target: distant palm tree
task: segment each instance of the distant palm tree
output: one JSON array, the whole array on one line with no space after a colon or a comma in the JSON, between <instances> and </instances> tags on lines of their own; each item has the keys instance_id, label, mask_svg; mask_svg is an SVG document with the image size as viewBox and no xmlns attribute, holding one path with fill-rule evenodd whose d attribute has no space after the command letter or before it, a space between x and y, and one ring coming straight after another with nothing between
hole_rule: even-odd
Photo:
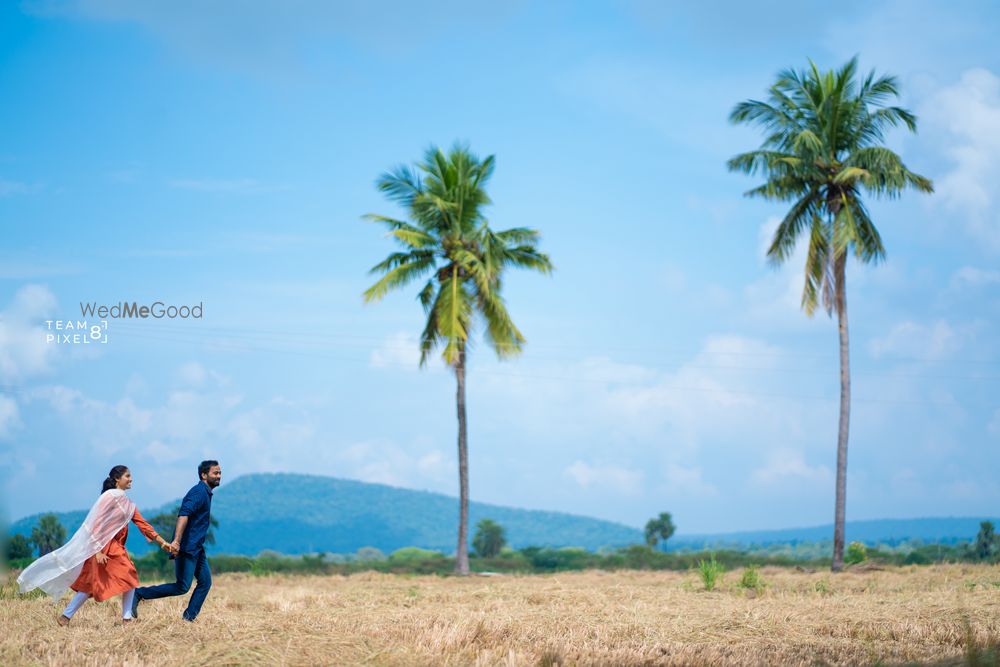
<instances>
[{"instance_id":1,"label":"distant palm tree","mask_svg":"<svg viewBox=\"0 0 1000 667\"><path fill-rule=\"evenodd\" d=\"M37 548L39 557L44 556L62 546L67 538L67 530L61 523L57 515L50 513L40 517L37 525L32 528L30 542Z\"/></svg>"},{"instance_id":2,"label":"distant palm tree","mask_svg":"<svg viewBox=\"0 0 1000 667\"><path fill-rule=\"evenodd\" d=\"M882 145L886 129L901 125L916 132L916 116L904 109L886 104L899 96L896 78L876 75L874 71L859 81L856 57L836 71L820 72L813 62L804 71L784 70L770 89L768 102L749 100L735 105L730 121L759 125L768 133L760 149L735 156L728 163L729 169L753 175L761 171L767 181L746 195L794 203L776 230L766 256L777 265L790 257L801 235L809 237L802 307L811 317L821 298L828 315L836 310L839 325L841 394L838 438L833 571L843 568L847 452L850 402L849 345L846 294L846 265L849 251L861 262L878 262L886 257L882 241L861 198L862 191L876 197L896 198L908 186L923 192L933 192L932 181L908 170L897 154Z\"/></svg>"},{"instance_id":3,"label":"distant palm tree","mask_svg":"<svg viewBox=\"0 0 1000 667\"><path fill-rule=\"evenodd\" d=\"M664 546L669 539L674 533L676 529L669 512L662 512L655 518L649 520L645 526L644 535L646 543L651 547L655 547L658 542L662 542Z\"/></svg>"},{"instance_id":4,"label":"distant palm tree","mask_svg":"<svg viewBox=\"0 0 1000 667\"><path fill-rule=\"evenodd\" d=\"M390 255L370 271L384 276L364 293L365 302L377 301L394 289L402 288L415 280L429 278L417 296L428 318L420 338L421 366L425 365L433 350L442 343L444 361L454 370L457 381L458 451L460 488L460 508L456 572L468 575L468 467L465 393L466 357L475 316L485 325L485 337L500 359L520 353L525 340L511 319L501 294L503 270L509 267L531 268L547 274L553 269L549 258L536 249L540 233L529 228L514 228L499 232L491 230L482 209L491 202L484 188L496 165L493 155L481 160L458 144L448 154L432 146L414 170L403 166L378 178L377 188L407 211L410 223L371 213L364 218L387 225L390 234L405 250Z\"/></svg>"}]
</instances>

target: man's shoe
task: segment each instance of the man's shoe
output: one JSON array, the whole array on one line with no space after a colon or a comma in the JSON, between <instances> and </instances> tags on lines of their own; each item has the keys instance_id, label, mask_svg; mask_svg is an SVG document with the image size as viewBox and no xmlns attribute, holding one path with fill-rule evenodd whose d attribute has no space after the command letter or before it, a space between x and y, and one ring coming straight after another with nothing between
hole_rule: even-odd
<instances>
[{"instance_id":1,"label":"man's shoe","mask_svg":"<svg viewBox=\"0 0 1000 667\"><path fill-rule=\"evenodd\" d=\"M142 599L138 593L136 592L133 597L131 608L131 614L132 618L137 620L139 618L138 611L139 604Z\"/></svg>"},{"instance_id":2,"label":"man's shoe","mask_svg":"<svg viewBox=\"0 0 1000 667\"><path fill-rule=\"evenodd\" d=\"M194 623L195 619L191 618L189 618L186 614L182 614L182 619L185 621L190 623Z\"/></svg>"},{"instance_id":3,"label":"man's shoe","mask_svg":"<svg viewBox=\"0 0 1000 667\"><path fill-rule=\"evenodd\" d=\"M66 615L60 615L57 619L57 623L61 626L67 626L70 622L70 618L65 616Z\"/></svg>"}]
</instances>

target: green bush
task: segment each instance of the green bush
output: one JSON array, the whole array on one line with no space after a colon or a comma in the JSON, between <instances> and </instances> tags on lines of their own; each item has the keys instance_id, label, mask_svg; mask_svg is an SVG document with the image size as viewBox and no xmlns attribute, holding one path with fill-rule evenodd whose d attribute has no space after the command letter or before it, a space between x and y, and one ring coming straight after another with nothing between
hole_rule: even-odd
<instances>
[{"instance_id":1,"label":"green bush","mask_svg":"<svg viewBox=\"0 0 1000 667\"><path fill-rule=\"evenodd\" d=\"M472 542L475 554L481 557L488 558L492 558L498 556L507 542L506 537L505 530L501 525L490 519L485 518L477 523L474 537Z\"/></svg>"},{"instance_id":2,"label":"green bush","mask_svg":"<svg viewBox=\"0 0 1000 667\"><path fill-rule=\"evenodd\" d=\"M850 564L858 564L868 559L866 546L862 543L857 541L853 541L848 546L844 558L845 563Z\"/></svg>"},{"instance_id":3,"label":"green bush","mask_svg":"<svg viewBox=\"0 0 1000 667\"><path fill-rule=\"evenodd\" d=\"M725 570L723 566L717 562L713 553L709 561L700 560L698 564L698 571L704 585L706 591L713 591Z\"/></svg>"},{"instance_id":4,"label":"green bush","mask_svg":"<svg viewBox=\"0 0 1000 667\"><path fill-rule=\"evenodd\" d=\"M366 546L365 547L359 548L355 554L355 559L361 561L382 561L386 560L386 557L382 551L374 547Z\"/></svg>"},{"instance_id":5,"label":"green bush","mask_svg":"<svg viewBox=\"0 0 1000 667\"><path fill-rule=\"evenodd\" d=\"M765 586L764 582L760 576L757 566L752 563L745 568L738 586L744 589L754 591L758 594L762 592Z\"/></svg>"},{"instance_id":6,"label":"green bush","mask_svg":"<svg viewBox=\"0 0 1000 667\"><path fill-rule=\"evenodd\" d=\"M438 558L444 556L439 552L413 547L405 547L392 552L387 559L390 564L404 564Z\"/></svg>"},{"instance_id":7,"label":"green bush","mask_svg":"<svg viewBox=\"0 0 1000 667\"><path fill-rule=\"evenodd\" d=\"M926 565L931 563L932 561L929 557L920 551L914 550L903 559L903 564L910 565Z\"/></svg>"},{"instance_id":8,"label":"green bush","mask_svg":"<svg viewBox=\"0 0 1000 667\"><path fill-rule=\"evenodd\" d=\"M600 560L598 556L580 548L568 547L557 549L533 547L528 547L521 551L537 571L547 572L585 569L589 567L595 567Z\"/></svg>"}]
</instances>

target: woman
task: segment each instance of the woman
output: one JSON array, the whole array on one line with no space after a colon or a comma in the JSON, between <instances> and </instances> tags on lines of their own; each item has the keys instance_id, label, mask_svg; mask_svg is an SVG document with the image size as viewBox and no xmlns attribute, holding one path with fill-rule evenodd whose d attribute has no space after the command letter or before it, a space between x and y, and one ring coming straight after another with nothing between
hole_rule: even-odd
<instances>
[{"instance_id":1,"label":"woman","mask_svg":"<svg viewBox=\"0 0 1000 667\"><path fill-rule=\"evenodd\" d=\"M77 593L57 620L60 625L67 625L77 610L90 597L102 601L119 594L123 594L123 623L131 622L132 597L138 582L137 572L125 548L129 521L133 522L149 541L156 541L161 548L169 551L169 546L144 519L124 492L132 487L132 476L127 467L119 465L112 468L102 487L102 493L79 529L67 544L35 561L19 575L18 581L22 594L39 587L57 601L69 587Z\"/></svg>"}]
</instances>

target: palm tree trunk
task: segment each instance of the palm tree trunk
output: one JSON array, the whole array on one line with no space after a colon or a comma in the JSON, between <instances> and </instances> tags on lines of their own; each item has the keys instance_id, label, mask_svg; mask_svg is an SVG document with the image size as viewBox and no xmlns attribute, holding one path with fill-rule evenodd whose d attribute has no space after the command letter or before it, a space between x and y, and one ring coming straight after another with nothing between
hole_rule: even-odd
<instances>
[{"instance_id":1,"label":"palm tree trunk","mask_svg":"<svg viewBox=\"0 0 1000 667\"><path fill-rule=\"evenodd\" d=\"M460 515L459 520L458 543L456 553L456 574L463 575L469 575L468 548L468 509L469 503L468 474L467 427L465 395L465 352L464 348L459 352L458 361L455 367L457 383L456 399L457 403L458 429L458 448L460 491Z\"/></svg>"},{"instance_id":2,"label":"palm tree trunk","mask_svg":"<svg viewBox=\"0 0 1000 667\"><path fill-rule=\"evenodd\" d=\"M846 299L846 254L836 260L836 304L838 319L840 358L840 407L837 452L837 463L834 538L834 546L832 564L832 571L837 572L843 569L843 558L845 542L846 487L847 455L850 411L850 383L848 317Z\"/></svg>"}]
</instances>

